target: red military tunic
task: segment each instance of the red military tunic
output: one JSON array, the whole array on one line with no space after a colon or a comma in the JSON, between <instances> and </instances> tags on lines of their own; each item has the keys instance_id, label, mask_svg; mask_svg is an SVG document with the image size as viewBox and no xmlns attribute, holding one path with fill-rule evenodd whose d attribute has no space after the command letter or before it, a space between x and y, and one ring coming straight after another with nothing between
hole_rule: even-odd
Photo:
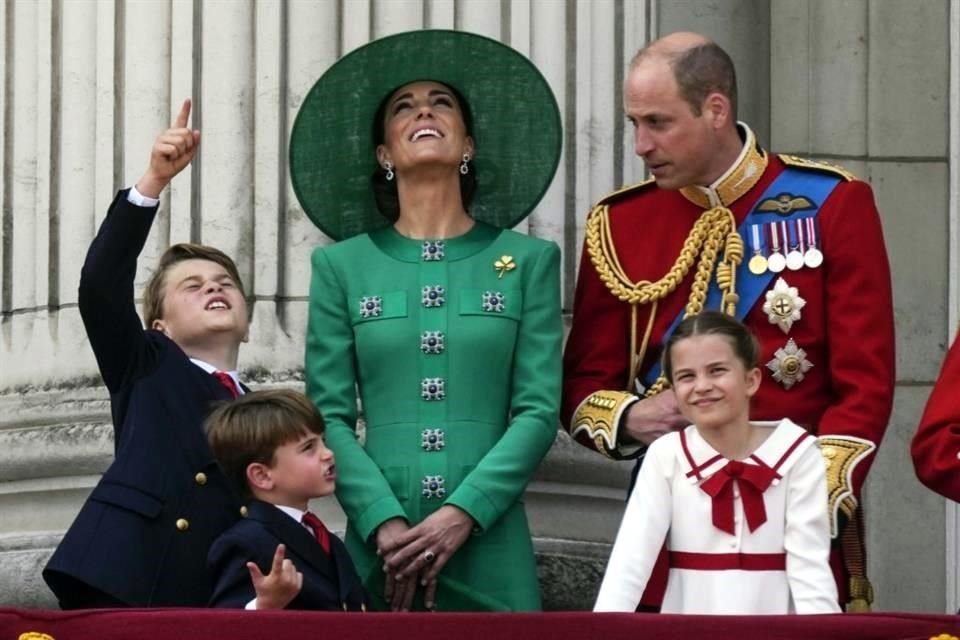
<instances>
[{"instance_id":1,"label":"red military tunic","mask_svg":"<svg viewBox=\"0 0 960 640\"><path fill-rule=\"evenodd\" d=\"M926 405L918 430L912 442L911 452L917 476L926 486L952 500L960 502L960 337L954 341L947 355L941 371Z\"/></svg>"},{"instance_id":2,"label":"red military tunic","mask_svg":"<svg viewBox=\"0 0 960 640\"><path fill-rule=\"evenodd\" d=\"M743 153L732 168L712 186L713 203L707 201L705 188L689 187L679 190L661 190L652 181L608 195L590 217L606 215L613 244L606 253L592 250L585 243L574 302L574 320L565 351L562 420L577 442L612 457L620 457L618 431L621 415L638 396L629 377L631 305L615 296L601 270L613 260L632 282L661 280L675 264L690 230L707 207L720 204L731 209L738 227L788 162L801 170L835 172L844 178L821 204L817 215L822 266L774 274L767 290L774 288L781 278L806 302L786 333L764 309L765 294L761 294L743 319L760 341L763 381L752 403L752 420L790 419L819 435L827 465L833 533L837 535L838 511L850 516L856 507L861 487L890 416L894 384L894 333L889 266L871 186L833 167L765 153L755 144L752 132L742 126L746 139ZM675 289L659 300L646 354L639 366L640 377L660 357L666 331L688 302L696 263ZM811 367L786 385L773 377L779 350L781 361L791 339ZM644 336L652 305L638 304L636 310L636 336ZM751 238L747 237L743 261L751 259Z\"/></svg>"}]
</instances>

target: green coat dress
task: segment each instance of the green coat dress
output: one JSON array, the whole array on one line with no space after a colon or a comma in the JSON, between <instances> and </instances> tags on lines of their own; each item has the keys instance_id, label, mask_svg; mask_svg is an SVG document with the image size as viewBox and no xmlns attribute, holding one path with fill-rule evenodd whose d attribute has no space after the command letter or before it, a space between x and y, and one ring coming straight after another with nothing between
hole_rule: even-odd
<instances>
[{"instance_id":1,"label":"green coat dress","mask_svg":"<svg viewBox=\"0 0 960 640\"><path fill-rule=\"evenodd\" d=\"M560 394L562 321L559 300L559 248L552 243L478 222L466 235L440 242L409 240L390 227L314 250L306 357L306 390L326 419L326 443L335 452L338 470L337 495L348 517L346 544L374 601L382 597L383 573L374 549L378 525L397 516L414 525L446 503L459 507L475 520L474 533L443 568L436 598L439 610L538 610L541 604L532 544L522 498L526 486L555 438ZM360 396L366 425L363 444L356 437L357 408L355 384Z\"/></svg>"}]
</instances>

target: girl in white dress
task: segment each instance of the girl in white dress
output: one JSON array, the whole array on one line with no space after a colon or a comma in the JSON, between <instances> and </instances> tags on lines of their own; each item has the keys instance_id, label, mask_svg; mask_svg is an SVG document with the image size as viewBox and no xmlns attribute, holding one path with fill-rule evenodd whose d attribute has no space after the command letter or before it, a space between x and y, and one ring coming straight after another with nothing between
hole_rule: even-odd
<instances>
[{"instance_id":1,"label":"girl in white dress","mask_svg":"<svg viewBox=\"0 0 960 640\"><path fill-rule=\"evenodd\" d=\"M666 543L670 568L662 609L663 613L740 614L839 613L837 590L828 562L830 543L825 466L815 437L787 419L772 423L749 422L749 403L760 384L757 341L743 324L719 312L705 312L682 321L665 346L663 367L682 413L692 425L659 438L648 449L623 517L594 611L635 611L662 546Z\"/></svg>"}]
</instances>

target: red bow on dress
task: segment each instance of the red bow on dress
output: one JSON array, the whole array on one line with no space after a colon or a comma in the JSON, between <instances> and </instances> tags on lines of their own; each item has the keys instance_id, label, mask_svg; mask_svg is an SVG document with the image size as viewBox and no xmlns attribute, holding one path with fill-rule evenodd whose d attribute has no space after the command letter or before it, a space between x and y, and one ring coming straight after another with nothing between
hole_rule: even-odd
<instances>
[{"instance_id":1,"label":"red bow on dress","mask_svg":"<svg viewBox=\"0 0 960 640\"><path fill-rule=\"evenodd\" d=\"M763 499L763 493L777 477L777 473L769 466L745 464L739 461L729 461L726 465L701 484L701 488L712 498L712 518L714 526L730 534L734 534L734 498L733 487L735 479L740 488L740 494L747 523L750 531L754 531L766 522L767 518Z\"/></svg>"}]
</instances>

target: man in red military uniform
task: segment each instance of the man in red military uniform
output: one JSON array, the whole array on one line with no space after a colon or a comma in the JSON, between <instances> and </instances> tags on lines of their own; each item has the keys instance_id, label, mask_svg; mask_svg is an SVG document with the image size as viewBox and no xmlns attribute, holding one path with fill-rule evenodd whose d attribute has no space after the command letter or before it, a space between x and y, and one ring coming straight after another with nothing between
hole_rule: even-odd
<instances>
[{"instance_id":1,"label":"man in red military uniform","mask_svg":"<svg viewBox=\"0 0 960 640\"><path fill-rule=\"evenodd\" d=\"M917 477L929 488L954 501L960 502L960 337L958 337L949 350L938 378L926 405L918 430L913 439L911 451Z\"/></svg>"},{"instance_id":2,"label":"man in red military uniform","mask_svg":"<svg viewBox=\"0 0 960 640\"><path fill-rule=\"evenodd\" d=\"M685 425L672 392L658 375L662 345L680 317L715 307L742 318L760 340L763 381L752 403L752 420L789 418L818 435L828 471L831 523L836 542L833 562L841 599L852 610L867 610L873 594L865 573L858 495L890 416L894 383L894 337L889 266L871 188L837 167L765 152L747 125L736 121L736 79L731 59L719 46L696 34L676 33L648 45L632 60L623 89L626 115L634 127L636 154L643 158L653 178L604 197L589 215L574 305L574 320L565 353L563 420L575 440L612 458L636 457L658 436ZM657 588L648 588L644 604L658 603Z\"/></svg>"}]
</instances>

